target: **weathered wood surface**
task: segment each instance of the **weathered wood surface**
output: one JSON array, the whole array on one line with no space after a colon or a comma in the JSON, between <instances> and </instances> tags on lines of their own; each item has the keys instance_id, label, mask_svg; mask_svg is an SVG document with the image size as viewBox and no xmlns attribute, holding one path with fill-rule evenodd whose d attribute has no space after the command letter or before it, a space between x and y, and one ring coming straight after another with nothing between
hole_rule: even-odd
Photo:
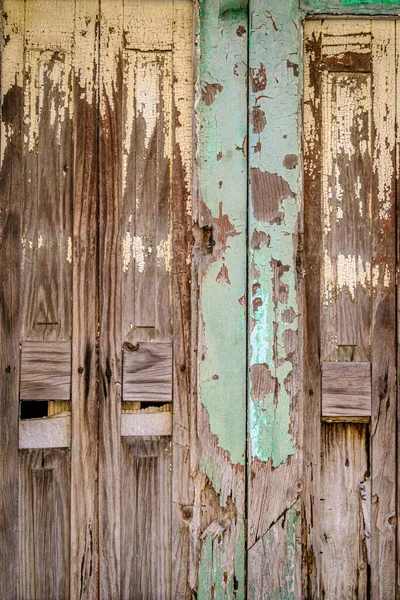
<instances>
[{"instance_id":1,"label":"weathered wood surface","mask_svg":"<svg viewBox=\"0 0 400 600\"><path fill-rule=\"evenodd\" d=\"M164 600L171 597L171 509L171 484L172 472L171 441L170 437L154 438L130 438L122 439L121 456L121 476L124 483L121 498L122 513L121 560L121 600L139 600L145 598Z\"/></svg>"},{"instance_id":2,"label":"weathered wood surface","mask_svg":"<svg viewBox=\"0 0 400 600\"><path fill-rule=\"evenodd\" d=\"M148 436L171 436L172 430L172 415L171 411L153 412L148 412L134 411L131 413L124 412L121 416L121 437Z\"/></svg>"},{"instance_id":3,"label":"weathered wood surface","mask_svg":"<svg viewBox=\"0 0 400 600\"><path fill-rule=\"evenodd\" d=\"M58 414L49 417L38 419L32 419L20 420L19 427L19 448L23 449L66 448L71 446L71 414Z\"/></svg>"},{"instance_id":4,"label":"weathered wood surface","mask_svg":"<svg viewBox=\"0 0 400 600\"><path fill-rule=\"evenodd\" d=\"M330 13L339 14L349 13L355 15L398 15L400 11L400 5L399 0L322 0L300 0L300 6L304 13L311 14L318 14L325 15Z\"/></svg>"},{"instance_id":5,"label":"weathered wood surface","mask_svg":"<svg viewBox=\"0 0 400 600\"><path fill-rule=\"evenodd\" d=\"M170 402L172 399L172 344L168 342L140 342L130 349L125 346L123 365L123 401L131 401Z\"/></svg>"},{"instance_id":6,"label":"weathered wood surface","mask_svg":"<svg viewBox=\"0 0 400 600\"><path fill-rule=\"evenodd\" d=\"M358 363L344 362L329 363L325 362L322 365L322 417L349 417L353 416L366 417L371 416L371 364L362 362Z\"/></svg>"},{"instance_id":7,"label":"weathered wood surface","mask_svg":"<svg viewBox=\"0 0 400 600\"><path fill-rule=\"evenodd\" d=\"M370 560L368 549L371 540L365 538L370 529L370 504L367 510L363 512L363 494L368 494L369 490L365 479L369 470L368 458L369 434L367 424L324 423L322 427L321 442L322 457L321 466L321 482L322 496L320 502L321 536L321 597L333 600L337 598L352 600L356 598L368 598L368 567Z\"/></svg>"},{"instance_id":8,"label":"weathered wood surface","mask_svg":"<svg viewBox=\"0 0 400 600\"><path fill-rule=\"evenodd\" d=\"M196 295L192 310L199 325L198 340L194 344L193 362L197 379L193 381L194 396L191 411L190 445L191 503L187 508L183 506L191 537L188 572L191 594L202 600L215 597L244 599L245 595L245 512L246 332L246 230L247 209L245 201L247 182L247 78L248 6L241 0L217 3L211 0L199 3L198 12L196 108L197 122L196 192L193 214L196 240L193 276Z\"/></svg>"},{"instance_id":9,"label":"weathered wood surface","mask_svg":"<svg viewBox=\"0 0 400 600\"><path fill-rule=\"evenodd\" d=\"M298 11L292 2L251 0L249 4L250 24L249 89L249 248L248 317L249 321L248 476L248 595L255 598L301 597L298 562L302 559L294 537L299 528L299 511L294 509L302 488L301 437L301 422L299 418L302 409L301 380L301 286L296 274L301 272L301 233L299 229L298 174L298 142L299 44ZM290 532L285 525L291 519Z\"/></svg>"},{"instance_id":10,"label":"weathered wood surface","mask_svg":"<svg viewBox=\"0 0 400 600\"><path fill-rule=\"evenodd\" d=\"M44 599L70 600L70 461L69 450L51 450L21 450L19 461L20 484L19 489L19 514L20 518L19 537L19 559L20 571L18 600ZM17 532L13 533L17 537Z\"/></svg>"},{"instance_id":11,"label":"weathered wood surface","mask_svg":"<svg viewBox=\"0 0 400 600\"><path fill-rule=\"evenodd\" d=\"M20 280L19 275L21 260L20 237L20 199L23 192L21 173L23 166L22 154L23 98L22 80L23 76L23 30L23 4L4 1L2 5L2 35L10 40L2 49L1 82L1 94L2 102L0 155L1 160L0 195L0 267L1 271L0 286L1 307L0 312L0 337L2 350L0 354L0 411L1 417L0 438L0 503L2 507L0 514L0 597L9 600L17 599L18 565L18 434L19 352L20 302Z\"/></svg>"},{"instance_id":12,"label":"weathered wood surface","mask_svg":"<svg viewBox=\"0 0 400 600\"><path fill-rule=\"evenodd\" d=\"M20 396L20 400L69 400L71 392L71 342L23 342L21 351Z\"/></svg>"},{"instance_id":13,"label":"weathered wood surface","mask_svg":"<svg viewBox=\"0 0 400 600\"><path fill-rule=\"evenodd\" d=\"M321 514L318 500L326 495L327 475L320 479L320 455L325 460L326 448L321 446L320 428L321 386L321 361L338 361L336 370L343 361L353 368L365 369L366 361L371 360L371 435L368 441L371 447L371 465L368 461L369 453L362 438L352 434L353 453L372 474L372 492L367 492L371 503L371 575L367 585L353 572L350 588L330 588L329 597L352 597L351 590L363 585L370 586L372 596L393 598L395 593L394 525L395 503L395 431L396 427L395 376L395 304L394 133L395 129L394 98L395 61L394 50L395 23L382 20L337 20L312 21L305 24L305 167L304 171L305 209L306 320L305 351L306 374L304 383L307 400L304 413L305 466L306 480L304 538L304 552L309 565L304 574L303 594L320 595L327 580L321 565ZM342 426L342 442L336 434L338 457L346 452L348 429ZM363 507L359 502L355 521L362 519ZM336 59L342 70L346 64L346 72L335 73ZM343 555L347 551L343 540Z\"/></svg>"},{"instance_id":14,"label":"weathered wood surface","mask_svg":"<svg viewBox=\"0 0 400 600\"><path fill-rule=\"evenodd\" d=\"M98 9L97 0L76 0L75 19L74 117L75 123L75 147L72 262L73 260L73 324L71 397L72 401L71 478L71 599L76 600L90 600L97 598L99 565L98 560L98 519L97 490L98 468L98 396L97 389L98 371L97 340L98 326L97 297L98 274L97 270L98 168L98 116L97 93L95 82L99 72L96 63L98 43L97 19Z\"/></svg>"}]
</instances>

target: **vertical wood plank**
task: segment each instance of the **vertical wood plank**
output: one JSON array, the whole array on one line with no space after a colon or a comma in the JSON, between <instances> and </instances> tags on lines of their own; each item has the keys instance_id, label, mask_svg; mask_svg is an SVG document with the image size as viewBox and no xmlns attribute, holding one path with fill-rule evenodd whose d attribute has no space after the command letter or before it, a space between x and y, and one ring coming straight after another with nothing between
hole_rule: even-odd
<instances>
[{"instance_id":1,"label":"vertical wood plank","mask_svg":"<svg viewBox=\"0 0 400 600\"><path fill-rule=\"evenodd\" d=\"M368 565L369 559L365 534L369 524L365 520L362 508L362 494L369 469L368 458L369 435L367 424L339 423L323 423L321 438L322 461L321 466L321 486L322 492L321 505L321 594L323 598L349 600L368 597Z\"/></svg>"},{"instance_id":2,"label":"vertical wood plank","mask_svg":"<svg viewBox=\"0 0 400 600\"><path fill-rule=\"evenodd\" d=\"M71 600L91 600L98 597L98 507L97 503L98 435L98 408L97 385L98 372L97 351L97 270L98 166L97 95L95 83L98 74L97 57L98 31L98 0L76 0L74 83L74 103L75 137L73 242L72 249L73 276L72 373L71 384L72 412L71 469Z\"/></svg>"},{"instance_id":3,"label":"vertical wood plank","mask_svg":"<svg viewBox=\"0 0 400 600\"><path fill-rule=\"evenodd\" d=\"M301 598L298 563L301 559L294 532L298 530L299 511L293 510L302 489L302 422L299 417L302 411L301 374L301 284L297 276L301 271L301 239L298 180L298 116L300 44L298 7L293 2L251 0L249 4L250 24L249 87L249 152L248 317L249 328L248 355L248 518L248 595L255 598ZM286 519L292 519L291 529L280 529L279 523L286 523Z\"/></svg>"},{"instance_id":4,"label":"vertical wood plank","mask_svg":"<svg viewBox=\"0 0 400 600\"><path fill-rule=\"evenodd\" d=\"M2 342L2 350L0 354L0 411L2 425L0 429L0 544L0 597L9 600L17 599L18 563L18 408L19 376L19 277L21 260L20 245L20 201L22 193L21 173L23 169L22 154L23 74L23 45L24 23L23 4L5 0L2 4L2 36L9 42L2 45L1 86L2 109L1 116L1 144L0 148L1 166L0 189L0 266L1 270L0 287L1 306L0 313L0 334Z\"/></svg>"},{"instance_id":5,"label":"vertical wood plank","mask_svg":"<svg viewBox=\"0 0 400 600\"><path fill-rule=\"evenodd\" d=\"M194 95L193 58L194 48L193 21L195 5L191 0L178 0L173 3L172 38L174 51L173 56L173 104L172 108L173 128L172 167L172 249L173 255L172 278L173 358L173 404L172 467L173 471L172 490L172 580L171 599L186 600L190 594L189 584L191 557L191 545L190 531L194 510L193 484L190 480L190 465L191 435L195 440L193 395L191 385L195 372L191 361L193 340L192 333L195 324L191 311L191 258L193 242L192 223L192 154Z\"/></svg>"},{"instance_id":6,"label":"vertical wood plank","mask_svg":"<svg viewBox=\"0 0 400 600\"><path fill-rule=\"evenodd\" d=\"M320 316L322 225L320 198L322 182L321 160L322 156L321 135L322 131L318 124L322 122L321 85L321 75L320 68L322 45L321 21L304 23L304 51L305 55L304 78L304 173L304 267L306 268L304 294L304 374L303 386L304 394L304 467L304 500L302 529L304 565L302 575L302 596L320 598L320 580L321 558L319 547L320 470L321 436L320 428L321 402L320 367L319 362Z\"/></svg>"},{"instance_id":7,"label":"vertical wood plank","mask_svg":"<svg viewBox=\"0 0 400 600\"><path fill-rule=\"evenodd\" d=\"M197 121L197 168L198 186L194 203L194 215L196 243L193 273L196 296L193 305L199 329L193 359L197 371L194 386L196 404L191 416L193 425L190 445L194 492L193 518L190 523L192 542L189 571L190 590L202 600L214 597L245 598L245 540L246 378L246 297L247 149L247 55L248 5L242 0L216 2L205 0L198 4L196 111Z\"/></svg>"},{"instance_id":8,"label":"vertical wood plank","mask_svg":"<svg viewBox=\"0 0 400 600\"><path fill-rule=\"evenodd\" d=\"M371 589L373 598L384 598L390 600L396 596L396 537L395 526L396 504L396 292L395 271L396 267L395 150L395 22L377 19L372 21L373 111L373 202L372 212L373 228L372 244L374 283L372 302L372 389L371 450L372 494L371 519Z\"/></svg>"},{"instance_id":9,"label":"vertical wood plank","mask_svg":"<svg viewBox=\"0 0 400 600\"><path fill-rule=\"evenodd\" d=\"M170 550L171 544L171 511L169 510L171 502L171 441L169 437L160 438L123 438L121 452L121 477L124 483L121 492L121 503L122 507L121 518L121 600L138 600L144 598L151 598L155 600L163 600L170 598L171 572Z\"/></svg>"},{"instance_id":10,"label":"vertical wood plank","mask_svg":"<svg viewBox=\"0 0 400 600\"><path fill-rule=\"evenodd\" d=\"M25 600L51 598L55 600L70 600L70 451L55 449L53 450L24 450L20 452L19 466L20 478L19 504L20 520L19 540L20 546L20 577L19 600Z\"/></svg>"},{"instance_id":11,"label":"vertical wood plank","mask_svg":"<svg viewBox=\"0 0 400 600\"><path fill-rule=\"evenodd\" d=\"M99 564L99 599L120 598L120 554L121 550L120 527L120 457L121 379L122 375L121 336L121 292L120 205L122 176L122 57L123 7L122 0L100 0L101 29L100 33L99 128L99 295L99 488Z\"/></svg>"}]
</instances>

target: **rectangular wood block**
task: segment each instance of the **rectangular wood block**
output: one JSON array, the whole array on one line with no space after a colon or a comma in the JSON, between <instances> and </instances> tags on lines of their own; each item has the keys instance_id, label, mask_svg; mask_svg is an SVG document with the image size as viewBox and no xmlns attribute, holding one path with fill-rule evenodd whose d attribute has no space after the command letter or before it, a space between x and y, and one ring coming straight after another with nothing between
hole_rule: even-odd
<instances>
[{"instance_id":1,"label":"rectangular wood block","mask_svg":"<svg viewBox=\"0 0 400 600\"><path fill-rule=\"evenodd\" d=\"M70 400L71 367L71 342L28 341L22 343L21 358L21 373L20 400Z\"/></svg>"},{"instance_id":2,"label":"rectangular wood block","mask_svg":"<svg viewBox=\"0 0 400 600\"><path fill-rule=\"evenodd\" d=\"M371 364L368 362L326 362L322 364L322 417L367 417L371 415Z\"/></svg>"},{"instance_id":3,"label":"rectangular wood block","mask_svg":"<svg viewBox=\"0 0 400 600\"><path fill-rule=\"evenodd\" d=\"M144 342L138 344L138 350L124 351L123 384L123 400L132 401L170 402L172 399L172 344L169 342Z\"/></svg>"}]
</instances>

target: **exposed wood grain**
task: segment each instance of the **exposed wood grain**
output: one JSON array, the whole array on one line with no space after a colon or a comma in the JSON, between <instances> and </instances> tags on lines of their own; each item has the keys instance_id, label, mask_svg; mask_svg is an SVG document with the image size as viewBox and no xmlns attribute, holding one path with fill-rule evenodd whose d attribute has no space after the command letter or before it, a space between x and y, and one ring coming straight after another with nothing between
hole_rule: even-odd
<instances>
[{"instance_id":1,"label":"exposed wood grain","mask_svg":"<svg viewBox=\"0 0 400 600\"><path fill-rule=\"evenodd\" d=\"M124 483L121 496L122 514L121 561L121 600L138 600L144 598L151 598L155 600L164 600L170 597L171 573L171 471L171 440L167 437L161 438L126 438L122 439L121 462L121 476Z\"/></svg>"},{"instance_id":2,"label":"exposed wood grain","mask_svg":"<svg viewBox=\"0 0 400 600\"><path fill-rule=\"evenodd\" d=\"M134 414L125 413L121 415L121 437L134 436L170 436L172 432L172 413L169 411L164 411L156 413L142 413L136 410Z\"/></svg>"},{"instance_id":3,"label":"exposed wood grain","mask_svg":"<svg viewBox=\"0 0 400 600\"><path fill-rule=\"evenodd\" d=\"M21 334L22 339L71 339L72 266L71 262L72 224L73 139L72 106L73 85L71 44L73 39L75 3L64 0L51 3L44 19L42 3L35 0L26 4L26 50L24 60L25 77L24 88L24 137L25 181L23 203L22 234L23 256L22 280L23 284Z\"/></svg>"},{"instance_id":4,"label":"exposed wood grain","mask_svg":"<svg viewBox=\"0 0 400 600\"><path fill-rule=\"evenodd\" d=\"M320 502L321 520L321 597L331 600L349 600L368 597L368 585L367 542L365 538L366 525L362 508L361 487L369 470L368 457L368 426L359 424L324 423L322 427L321 448L322 452L321 475L321 488L323 492Z\"/></svg>"},{"instance_id":5,"label":"exposed wood grain","mask_svg":"<svg viewBox=\"0 0 400 600\"><path fill-rule=\"evenodd\" d=\"M21 450L20 455L20 479L19 502L20 526L19 534L20 554L20 575L19 600L45 599L70 600L70 461L69 452L64 450Z\"/></svg>"},{"instance_id":6,"label":"exposed wood grain","mask_svg":"<svg viewBox=\"0 0 400 600\"><path fill-rule=\"evenodd\" d=\"M30 419L20 420L19 427L19 449L59 448L70 447L71 443L71 414L59 413L56 415L41 419Z\"/></svg>"},{"instance_id":7,"label":"exposed wood grain","mask_svg":"<svg viewBox=\"0 0 400 600\"><path fill-rule=\"evenodd\" d=\"M190 433L194 431L194 410L191 384L194 378L193 365L191 360L194 338L191 333L196 326L191 314L191 263L193 242L192 227L192 176L193 166L192 157L194 86L193 59L194 47L193 24L194 3L190 0L180 0L173 3L173 49L172 148L172 171L171 175L172 191L172 303L173 337L172 470L173 475L172 486L172 580L171 599L176 600L185 600L189 597L191 548L190 527L193 514L193 489L190 479Z\"/></svg>"},{"instance_id":8,"label":"exposed wood grain","mask_svg":"<svg viewBox=\"0 0 400 600\"><path fill-rule=\"evenodd\" d=\"M371 511L371 597L394 599L396 594L396 541L395 526L396 504L396 316L395 279L396 251L395 177L395 22L376 19L372 21L373 107L373 204L372 211L373 227L372 241L373 269L376 275L372 298L372 358L371 479L372 506Z\"/></svg>"},{"instance_id":9,"label":"exposed wood grain","mask_svg":"<svg viewBox=\"0 0 400 600\"><path fill-rule=\"evenodd\" d=\"M120 597L121 583L120 557L121 549L121 490L120 455L121 441L120 436L122 357L121 342L121 237L120 233L122 178L122 86L123 66L122 62L123 24L122 0L102 0L101 7L99 105L99 257L99 384L99 476L98 483L99 505L99 600Z\"/></svg>"},{"instance_id":10,"label":"exposed wood grain","mask_svg":"<svg viewBox=\"0 0 400 600\"><path fill-rule=\"evenodd\" d=\"M393 598L395 593L394 529L395 499L395 452L396 408L394 400L395 380L395 303L394 133L395 129L394 90L394 22L367 19L348 21L334 19L306 23L305 151L306 305L310 315L306 331L306 366L305 391L309 396L305 411L306 472L305 551L309 552L309 568L304 577L303 594L319 595L324 590L319 590L318 539L325 540L319 533L318 498L325 497L327 481L318 482L320 452L325 462L329 457L329 449L321 448L318 420L320 379L319 360L349 361L346 369L369 369L359 361L371 361L371 449L372 493L367 486L362 502L353 504L353 523L361 523L366 506L371 500L371 579L366 583L364 573L358 581L350 558L347 562L354 575L346 575L350 589L336 578L336 584L329 583L330 597L354 597L369 585L372 597ZM343 438L337 447L347 448L346 433L356 426L331 424ZM332 73L335 58L339 57L340 66L352 55L345 73ZM336 556L347 552L345 541L338 536L341 546L335 549ZM356 53L370 57L370 73L366 72L367 59L354 60ZM366 459L357 447L352 453L366 463ZM323 231L314 226L322 221ZM351 504L351 491L345 496ZM321 118L323 135L319 138ZM338 364L329 369L342 369Z\"/></svg>"},{"instance_id":11,"label":"exposed wood grain","mask_svg":"<svg viewBox=\"0 0 400 600\"><path fill-rule=\"evenodd\" d=\"M123 375L123 400L130 401L146 401L167 402L172 400L172 344L168 342L142 342L132 351L125 350L124 354Z\"/></svg>"},{"instance_id":12,"label":"exposed wood grain","mask_svg":"<svg viewBox=\"0 0 400 600\"><path fill-rule=\"evenodd\" d=\"M71 386L71 342L23 342L21 352L21 367L20 400L70 400Z\"/></svg>"},{"instance_id":13,"label":"exposed wood grain","mask_svg":"<svg viewBox=\"0 0 400 600\"><path fill-rule=\"evenodd\" d=\"M2 49L1 80L1 95L2 99L1 128L0 226L0 334L1 342L0 365L0 412L1 416L0 439L0 543L0 597L6 600L13 600L17 599L18 563L18 431L19 357L20 287L19 276L21 260L20 241L20 200L23 192L21 173L23 169L22 152L22 143L23 90L22 85L23 61L23 4L5 0L2 4L2 34L10 40Z\"/></svg>"},{"instance_id":14,"label":"exposed wood grain","mask_svg":"<svg viewBox=\"0 0 400 600\"><path fill-rule=\"evenodd\" d=\"M98 0L76 0L75 35L74 106L75 140L73 240L72 249L73 279L72 368L71 394L72 402L71 479L71 600L93 600L98 597L98 515L97 492L98 466L98 399L97 390L98 368L96 345L98 328L97 295L97 224L98 130L98 107L95 83L99 68L96 64L98 38L96 33L98 13Z\"/></svg>"},{"instance_id":15,"label":"exposed wood grain","mask_svg":"<svg viewBox=\"0 0 400 600\"><path fill-rule=\"evenodd\" d=\"M322 114L320 98L321 90L321 73L320 68L322 37L321 22L304 22L304 49L305 53L304 94L304 263L306 270L305 274L304 319L304 422L304 500L302 534L303 546L302 597L320 598L321 553L319 548L320 538L320 521L319 517L320 499L320 472L321 434L320 429L321 397L319 343L321 332L320 313L321 303L320 296L322 291L321 278L322 259L321 252L323 235L322 228L321 193L322 188L321 165L322 153L321 140L321 128Z\"/></svg>"},{"instance_id":16,"label":"exposed wood grain","mask_svg":"<svg viewBox=\"0 0 400 600\"><path fill-rule=\"evenodd\" d=\"M322 363L322 417L358 416L362 416L366 417L371 415L371 363L351 363L347 362L327 363Z\"/></svg>"}]
</instances>

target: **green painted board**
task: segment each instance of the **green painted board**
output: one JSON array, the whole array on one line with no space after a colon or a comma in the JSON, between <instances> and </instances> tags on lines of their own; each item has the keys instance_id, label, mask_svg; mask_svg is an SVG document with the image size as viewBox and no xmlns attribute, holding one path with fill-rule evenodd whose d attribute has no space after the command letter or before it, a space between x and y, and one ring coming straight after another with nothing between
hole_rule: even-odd
<instances>
[{"instance_id":1,"label":"green painted board","mask_svg":"<svg viewBox=\"0 0 400 600\"><path fill-rule=\"evenodd\" d=\"M331 13L336 14L372 14L380 15L393 14L395 15L400 13L400 0L313 0L301 0L301 9L307 13L314 14L327 14Z\"/></svg>"}]
</instances>

